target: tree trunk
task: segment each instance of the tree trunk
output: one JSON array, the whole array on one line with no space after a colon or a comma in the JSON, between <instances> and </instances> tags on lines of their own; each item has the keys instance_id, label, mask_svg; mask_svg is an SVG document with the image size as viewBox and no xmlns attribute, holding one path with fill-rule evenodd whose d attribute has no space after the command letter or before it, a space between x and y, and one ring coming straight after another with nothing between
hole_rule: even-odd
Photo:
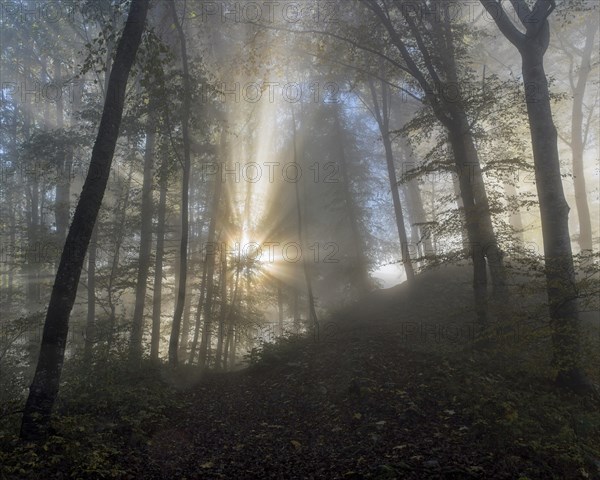
<instances>
[{"instance_id":1,"label":"tree trunk","mask_svg":"<svg viewBox=\"0 0 600 480\"><path fill-rule=\"evenodd\" d=\"M219 213L221 200L222 186L221 167L226 164L223 160L219 165L218 173L215 176L215 188L212 205L207 244L206 260L207 264L206 291L206 296L204 302L204 321L199 351L199 364L202 369L206 367L208 348L210 341L211 333L213 294L214 296L214 279L215 259L218 249L215 243L216 235L216 229ZM226 134L224 130L221 134L221 146L219 154L223 159L227 159L226 138Z\"/></svg>"},{"instance_id":2,"label":"tree trunk","mask_svg":"<svg viewBox=\"0 0 600 480\"><path fill-rule=\"evenodd\" d=\"M582 254L589 255L593 249L592 228L586 185L583 157L586 140L583 131L583 106L585 91L592 66L591 59L594 48L594 39L598 26L597 19L591 18L586 25L586 36L577 83L573 92L572 127L571 144L574 188L579 227L579 246Z\"/></svg>"},{"instance_id":3,"label":"tree trunk","mask_svg":"<svg viewBox=\"0 0 600 480\"><path fill-rule=\"evenodd\" d=\"M193 289L190 288L190 281L188 277L188 281L187 292L182 319L181 336L179 346L179 361L183 363L187 361L188 353L190 324L192 304L192 297Z\"/></svg>"},{"instance_id":4,"label":"tree trunk","mask_svg":"<svg viewBox=\"0 0 600 480\"><path fill-rule=\"evenodd\" d=\"M299 310L299 293L297 287L294 286L293 291L294 292L293 299L293 304L292 308L293 312L293 321L296 335L300 333L301 320Z\"/></svg>"},{"instance_id":5,"label":"tree trunk","mask_svg":"<svg viewBox=\"0 0 600 480\"><path fill-rule=\"evenodd\" d=\"M387 85L381 81L381 90L382 102L380 108L377 92L374 83L369 81L376 119L382 136L391 191L397 229L401 246L401 257L407 278L407 282L411 285L414 281L414 270L410 256L408 241L400 197L399 192L399 187L396 173L393 150L389 133L389 121L388 92Z\"/></svg>"},{"instance_id":6,"label":"tree trunk","mask_svg":"<svg viewBox=\"0 0 600 480\"><path fill-rule=\"evenodd\" d=\"M20 436L25 440L40 440L47 436L51 412L59 387L68 330L69 317L76 297L78 283L86 253L108 180L122 116L127 80L140 43L150 2L142 0L132 0L127 21L117 49L114 65L110 77L107 95L96 141L93 148L90 166L65 244L56 276L45 321L39 358L22 419Z\"/></svg>"},{"instance_id":7,"label":"tree trunk","mask_svg":"<svg viewBox=\"0 0 600 480\"><path fill-rule=\"evenodd\" d=\"M162 306L162 294L163 266L165 235L166 207L168 179L167 166L167 160L163 157L159 181L160 185L160 193L158 209L156 238L155 269L153 291L152 325L151 340L151 360L155 365L159 363L160 337L160 333Z\"/></svg>"},{"instance_id":8,"label":"tree trunk","mask_svg":"<svg viewBox=\"0 0 600 480\"><path fill-rule=\"evenodd\" d=\"M569 208L564 195L557 143L557 133L552 116L548 83L543 64L544 50L534 43L521 49L523 73L527 106L534 158L536 185L539 200L544 248L546 279L551 321L553 329L554 360L559 372L559 382L575 387L583 381L580 346L580 325L577 301L577 293L568 221Z\"/></svg>"},{"instance_id":9,"label":"tree trunk","mask_svg":"<svg viewBox=\"0 0 600 480\"><path fill-rule=\"evenodd\" d=\"M114 223L117 227L115 234L115 239L113 259L108 283L107 296L110 312L108 331L107 352L107 360L110 355L114 338L116 326L116 305L113 298L113 292L115 281L117 280L120 258L121 248L125 235L125 228L130 197L131 185L134 169L134 163L131 161L124 192L124 198L117 203L114 212Z\"/></svg>"},{"instance_id":10,"label":"tree trunk","mask_svg":"<svg viewBox=\"0 0 600 480\"><path fill-rule=\"evenodd\" d=\"M178 33L181 49L183 72L183 87L182 126L183 148L184 152L183 165L181 220L182 225L180 251L180 271L177 297L169 345L169 362L171 366L177 366L181 323L186 294L188 251L189 221L189 189L191 165L191 156L189 130L189 126L191 102L191 89L185 35L177 14L175 2L170 2L172 16Z\"/></svg>"},{"instance_id":11,"label":"tree trunk","mask_svg":"<svg viewBox=\"0 0 600 480\"><path fill-rule=\"evenodd\" d=\"M201 315L205 299L206 289L207 274L207 270L208 262L206 258L203 262L202 274L202 278L200 290L200 294L196 311L194 331L194 335L190 351L190 355L188 361L190 365L192 364L195 356L198 342L201 323Z\"/></svg>"},{"instance_id":12,"label":"tree trunk","mask_svg":"<svg viewBox=\"0 0 600 480\"><path fill-rule=\"evenodd\" d=\"M34 163L28 166L30 173L27 186L28 192L27 199L28 205L27 228L27 242L26 275L27 280L26 287L27 311L34 312L39 308L39 256L37 253L39 237L39 176L38 166L33 158L27 158L26 161ZM23 132L24 140L29 141L31 134L31 114L28 109L24 111Z\"/></svg>"},{"instance_id":13,"label":"tree trunk","mask_svg":"<svg viewBox=\"0 0 600 480\"><path fill-rule=\"evenodd\" d=\"M215 356L215 369L219 370L221 369L221 365L223 349L223 344L225 332L225 325L227 313L227 250L221 252L221 263L220 286L220 304L219 319L217 339L217 344Z\"/></svg>"},{"instance_id":14,"label":"tree trunk","mask_svg":"<svg viewBox=\"0 0 600 480\"><path fill-rule=\"evenodd\" d=\"M277 290L278 315L278 322L279 336L282 336L284 333L284 322L283 299L282 284L281 280L276 280Z\"/></svg>"},{"instance_id":15,"label":"tree trunk","mask_svg":"<svg viewBox=\"0 0 600 480\"><path fill-rule=\"evenodd\" d=\"M95 224L89 246L88 257L87 284L87 315L85 337L84 357L86 365L90 365L92 361L92 350L94 343L97 339L96 334L96 264L98 233L98 225Z\"/></svg>"},{"instance_id":16,"label":"tree trunk","mask_svg":"<svg viewBox=\"0 0 600 480\"><path fill-rule=\"evenodd\" d=\"M463 132L458 128L450 133L449 138L457 164L458 182L460 189L460 196L464 210L464 214L468 239L468 252L472 259L474 275L473 280L474 298L475 308L479 324L483 328L487 327L488 318L487 313L487 270L480 225L480 211L476 207L472 183L473 176L465 171L463 162L466 157L463 139Z\"/></svg>"},{"instance_id":17,"label":"tree trunk","mask_svg":"<svg viewBox=\"0 0 600 480\"><path fill-rule=\"evenodd\" d=\"M155 149L155 113L150 111L146 128L146 142L144 160L141 212L141 225L139 251L138 268L134 309L130 342L130 360L135 363L139 363L142 356L142 343L144 320L144 310L146 298L147 282L151 258L153 209L152 200L153 169Z\"/></svg>"},{"instance_id":18,"label":"tree trunk","mask_svg":"<svg viewBox=\"0 0 600 480\"><path fill-rule=\"evenodd\" d=\"M338 146L338 155L342 177L345 204L356 253L356 260L355 273L353 281L361 295L366 295L370 289L370 284L368 268L368 263L364 251L365 246L361 236L356 205L351 191L351 187L347 161L344 148L344 136L340 120L341 111L337 108L334 113L334 118L336 142Z\"/></svg>"},{"instance_id":19,"label":"tree trunk","mask_svg":"<svg viewBox=\"0 0 600 480\"><path fill-rule=\"evenodd\" d=\"M416 180L407 181L406 190L407 196L410 200L414 221L418 235L418 241L421 246L422 256L425 257L430 256L435 254L432 243L430 231L426 213L424 208L420 190Z\"/></svg>"},{"instance_id":20,"label":"tree trunk","mask_svg":"<svg viewBox=\"0 0 600 480\"><path fill-rule=\"evenodd\" d=\"M522 243L524 239L523 235L524 229L521 212L517 210L518 211L511 211L509 214L509 224L513 230L518 241ZM518 199L518 191L515 185L509 182L504 182L504 190L507 197L511 197L516 200Z\"/></svg>"},{"instance_id":21,"label":"tree trunk","mask_svg":"<svg viewBox=\"0 0 600 480\"><path fill-rule=\"evenodd\" d=\"M376 15L389 33L392 43L396 46L404 61L407 69L419 84L434 114L447 130L454 153L455 161L465 208L465 213L474 267L474 286L476 301L476 308L481 323L485 324L484 312L487 280L485 257L489 260L495 295L498 299L505 297L506 286L502 254L498 247L492 224L480 167L468 117L461 102L449 101L445 96L434 93L444 86L438 73L439 65L434 63L422 36L423 32L406 9L402 9L398 3L392 4L406 21L420 51L422 66L417 62L389 17L375 0L362 0ZM455 57L454 34L450 21L449 15L443 15L440 22L434 25L433 31L426 31L427 35L439 34L438 42L446 47L438 58L443 68L442 77L446 78L450 85L461 85Z\"/></svg>"},{"instance_id":22,"label":"tree trunk","mask_svg":"<svg viewBox=\"0 0 600 480\"><path fill-rule=\"evenodd\" d=\"M536 2L534 10L530 9L525 0L513 0L519 19L526 30L525 34L518 30L504 10L491 0L479 0L492 15L499 29L519 51L522 59L522 69L525 94L533 150L536 184L539 201L544 249L546 285L553 336L554 362L558 370L557 380L560 385L577 390L588 391L592 388L583 371L581 361L580 324L577 300L577 292L568 221L569 208L564 195L557 142L558 135L552 117L549 87L543 63L550 39L550 27L547 19L555 7L555 2Z\"/></svg>"},{"instance_id":23,"label":"tree trunk","mask_svg":"<svg viewBox=\"0 0 600 480\"><path fill-rule=\"evenodd\" d=\"M227 327L227 339L224 350L224 365L223 367L226 371L230 356L230 350L233 345L233 341L235 322L235 310L237 309L240 278L242 271L242 265L241 262L237 265L232 298L227 313L226 323Z\"/></svg>"},{"instance_id":24,"label":"tree trunk","mask_svg":"<svg viewBox=\"0 0 600 480\"><path fill-rule=\"evenodd\" d=\"M319 337L319 324L318 317L316 312L315 303L311 279L308 264L306 260L307 255L303 254L302 259L303 268L306 285L308 301L308 310L311 327L313 328L313 335L318 341ZM294 182L295 190L297 217L298 236L300 244L304 252L307 251L306 247L304 227L303 226L300 196L298 182ZM292 116L293 152L293 163L298 164L297 137L296 123L294 110L292 104L291 109Z\"/></svg>"},{"instance_id":25,"label":"tree trunk","mask_svg":"<svg viewBox=\"0 0 600 480\"><path fill-rule=\"evenodd\" d=\"M68 148L64 158L61 158L57 166L57 178L55 208L55 217L58 248L63 248L67 233L70 210L70 179L73 156L72 148ZM62 131L64 127L64 108L62 95L58 95L56 102L56 125L58 129ZM62 86L62 76L61 61L57 59L54 60L55 70L55 76L54 81L57 85Z\"/></svg>"}]
</instances>

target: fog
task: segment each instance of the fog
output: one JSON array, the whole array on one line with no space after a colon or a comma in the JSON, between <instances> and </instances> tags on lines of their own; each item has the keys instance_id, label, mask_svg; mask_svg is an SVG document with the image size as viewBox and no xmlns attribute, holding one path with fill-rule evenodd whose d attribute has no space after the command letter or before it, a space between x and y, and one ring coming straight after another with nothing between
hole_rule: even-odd
<instances>
[{"instance_id":1,"label":"fog","mask_svg":"<svg viewBox=\"0 0 600 480\"><path fill-rule=\"evenodd\" d=\"M600 478L600 422L598 406L600 374L599 253L600 165L597 1L577 0L284 0L276 2L176 0L10 0L1 4L0 241L0 466L2 478L134 478Z\"/></svg>"}]
</instances>

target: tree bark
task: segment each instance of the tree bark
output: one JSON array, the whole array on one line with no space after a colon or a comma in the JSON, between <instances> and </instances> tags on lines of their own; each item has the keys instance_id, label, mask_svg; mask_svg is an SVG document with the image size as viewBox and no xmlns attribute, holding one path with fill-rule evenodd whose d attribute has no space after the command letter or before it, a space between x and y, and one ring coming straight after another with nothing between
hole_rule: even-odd
<instances>
[{"instance_id":1,"label":"tree bark","mask_svg":"<svg viewBox=\"0 0 600 480\"><path fill-rule=\"evenodd\" d=\"M189 226L189 189L191 165L191 152L189 132L189 126L191 103L191 89L187 53L187 47L185 35L176 10L175 2L170 2L172 16L180 41L183 72L183 86L182 125L183 147L184 152L183 159L183 170L181 216L180 272L176 304L175 309L169 345L169 362L171 366L177 366L182 315L184 308L186 294Z\"/></svg>"},{"instance_id":2,"label":"tree bark","mask_svg":"<svg viewBox=\"0 0 600 480\"><path fill-rule=\"evenodd\" d=\"M303 253L302 260L304 275L306 284L308 304L308 312L311 326L313 329L313 335L318 341L319 337L319 320L316 312L314 296L308 264L306 260L307 255ZM296 202L298 238L303 251L306 252L305 234L304 230L298 181L294 182ZM292 122L293 161L294 165L298 163L298 154L297 135L295 113L291 104Z\"/></svg>"},{"instance_id":3,"label":"tree bark","mask_svg":"<svg viewBox=\"0 0 600 480\"><path fill-rule=\"evenodd\" d=\"M278 315L278 322L279 336L282 336L284 333L284 322L283 299L282 284L281 280L277 279L276 281L277 293Z\"/></svg>"},{"instance_id":4,"label":"tree bark","mask_svg":"<svg viewBox=\"0 0 600 480\"><path fill-rule=\"evenodd\" d=\"M208 350L211 336L212 310L214 291L214 280L215 260L218 248L215 243L216 237L216 228L218 220L223 186L222 183L221 168L227 163L223 160L219 165L218 173L215 176L215 188L212 205L207 244L206 260L207 264L206 291L206 296L204 300L204 320L199 352L199 364L202 370L206 367ZM227 159L226 138L226 134L224 129L221 134L221 146L219 154L223 159Z\"/></svg>"},{"instance_id":5,"label":"tree bark","mask_svg":"<svg viewBox=\"0 0 600 480\"><path fill-rule=\"evenodd\" d=\"M465 206L465 214L474 267L474 291L476 299L476 307L481 325L488 323L483 313L485 305L487 277L486 256L489 262L495 296L499 304L507 297L505 273L501 252L498 246L493 228L479 161L466 111L461 103L435 92L444 85L421 33L410 14L397 3L392 4L404 18L416 41L423 65L418 65L389 16L375 0L361 0L374 12L386 29L392 42L396 46L406 65L406 69L420 85L435 116L448 131L460 184L462 200ZM454 36L448 15L444 15L440 24L435 26L433 32L440 35L440 44L445 46L442 56L437 59L443 67L442 72L448 82L452 85L460 85L455 57ZM426 2L419 2L424 8Z\"/></svg>"},{"instance_id":6,"label":"tree bark","mask_svg":"<svg viewBox=\"0 0 600 480\"><path fill-rule=\"evenodd\" d=\"M190 355L188 361L190 365L193 364L194 359L196 352L198 342L201 323L201 315L205 299L206 290L207 272L208 260L205 258L203 262L202 275L202 279L200 289L200 294L197 306L195 318L194 334L190 351Z\"/></svg>"},{"instance_id":7,"label":"tree bark","mask_svg":"<svg viewBox=\"0 0 600 480\"><path fill-rule=\"evenodd\" d=\"M574 187L579 227L579 244L581 253L588 256L593 249L592 226L587 192L583 157L586 139L583 130L583 105L585 92L592 66L591 64L595 35L598 29L597 19L591 18L586 25L586 37L577 81L573 93L573 99L571 135L571 145Z\"/></svg>"},{"instance_id":8,"label":"tree bark","mask_svg":"<svg viewBox=\"0 0 600 480\"><path fill-rule=\"evenodd\" d=\"M509 224L513 230L517 240L522 243L524 239L523 235L524 227L521 212L517 210L518 211L511 211L509 214ZM517 199L518 197L518 191L515 185L508 182L504 182L504 190L507 197Z\"/></svg>"},{"instance_id":9,"label":"tree bark","mask_svg":"<svg viewBox=\"0 0 600 480\"><path fill-rule=\"evenodd\" d=\"M152 223L153 213L152 196L153 170L155 150L155 113L150 110L146 130L146 141L144 158L141 212L141 223L138 268L134 309L130 342L130 360L135 363L139 363L142 356L142 343L144 320L144 310L146 298L147 283L151 257L152 235Z\"/></svg>"},{"instance_id":10,"label":"tree bark","mask_svg":"<svg viewBox=\"0 0 600 480\"><path fill-rule=\"evenodd\" d=\"M57 168L57 178L55 208L55 219L56 225L57 241L59 248L63 248L66 237L68 227L70 208L70 178L73 158L72 149L69 147L64 157L60 159ZM64 128L64 108L62 95L58 95L56 102L56 126L61 132ZM62 88L62 74L61 61L55 58L54 62L55 70L54 77L54 82Z\"/></svg>"},{"instance_id":11,"label":"tree bark","mask_svg":"<svg viewBox=\"0 0 600 480\"><path fill-rule=\"evenodd\" d=\"M387 84L381 81L381 93L382 101L380 107L376 87L371 79L369 83L371 92L375 115L382 137L384 147L389 180L394 210L397 229L401 246L401 257L407 278L407 282L411 285L414 281L415 274L410 255L409 246L399 192L399 187L396 172L394 157L391 141L389 134L389 119L388 96Z\"/></svg>"},{"instance_id":12,"label":"tree bark","mask_svg":"<svg viewBox=\"0 0 600 480\"><path fill-rule=\"evenodd\" d=\"M227 314L227 251L226 250L221 252L221 263L220 286L220 303L219 318L217 338L217 343L215 355L215 369L220 370L221 368L222 355L223 351L223 344L225 332L225 325Z\"/></svg>"},{"instance_id":13,"label":"tree bark","mask_svg":"<svg viewBox=\"0 0 600 480\"><path fill-rule=\"evenodd\" d=\"M92 350L96 337L96 264L98 233L98 225L96 225L93 230L90 242L88 254L87 285L87 315L85 337L84 358L86 365L90 365L92 361Z\"/></svg>"},{"instance_id":14,"label":"tree bark","mask_svg":"<svg viewBox=\"0 0 600 480\"><path fill-rule=\"evenodd\" d=\"M340 120L341 113L339 108L334 111L334 121L336 140L338 147L338 156L340 163L340 169L342 174L343 190L346 209L351 230L356 253L356 257L355 274L353 280L359 293L364 296L369 292L370 286L368 264L364 251L365 246L361 235L356 205L351 190L350 177L348 171L348 164L344 147L344 136Z\"/></svg>"},{"instance_id":15,"label":"tree bark","mask_svg":"<svg viewBox=\"0 0 600 480\"><path fill-rule=\"evenodd\" d=\"M125 228L130 197L131 185L134 169L134 163L130 160L130 167L125 186L120 193L124 195L123 199L120 198L114 210L114 225L116 226L114 251L110 275L108 283L107 296L110 312L108 331L107 350L107 360L110 355L113 343L117 320L116 307L113 296L115 283L117 279L120 259L121 247L126 233Z\"/></svg>"},{"instance_id":16,"label":"tree bark","mask_svg":"<svg viewBox=\"0 0 600 480\"><path fill-rule=\"evenodd\" d=\"M151 339L151 360L156 366L159 362L160 338L161 317L162 309L162 294L163 266L165 235L166 207L168 179L167 166L167 159L163 158L159 177L160 191L157 220L156 243L155 268L153 290L152 324Z\"/></svg>"},{"instance_id":17,"label":"tree bark","mask_svg":"<svg viewBox=\"0 0 600 480\"><path fill-rule=\"evenodd\" d=\"M116 52L114 67L111 71L107 95L96 141L93 148L90 166L65 244L55 280L45 321L40 353L36 370L24 411L20 435L25 440L40 440L47 436L51 412L59 387L68 330L69 317L74 303L80 275L88 246L106 187L109 176L123 111L127 80L140 43L150 2L142 0L132 0L126 24Z\"/></svg>"},{"instance_id":18,"label":"tree bark","mask_svg":"<svg viewBox=\"0 0 600 480\"><path fill-rule=\"evenodd\" d=\"M536 184L539 202L544 250L546 286L551 324L553 331L552 339L555 365L558 371L557 381L560 385L576 390L590 391L591 385L584 374L581 361L580 324L577 300L577 292L568 221L569 208L564 195L557 142L558 137L552 114L548 82L543 63L550 39L550 27L547 19L554 9L556 3L538 0L532 10L524 0L513 0L521 22L526 29L526 33L520 32L500 6L492 0L480 0L483 6L492 13L495 22L501 32L518 50L522 59L522 69L526 103L532 142Z\"/></svg>"},{"instance_id":19,"label":"tree bark","mask_svg":"<svg viewBox=\"0 0 600 480\"><path fill-rule=\"evenodd\" d=\"M544 249L547 290L553 333L554 361L559 371L559 380L566 384L580 383L582 377L580 343L580 326L577 301L577 293L568 221L569 208L564 195L557 143L557 133L552 116L548 84L543 64L545 48L541 49L537 44L522 49L523 69L523 76L534 158L536 185L539 201Z\"/></svg>"}]
</instances>

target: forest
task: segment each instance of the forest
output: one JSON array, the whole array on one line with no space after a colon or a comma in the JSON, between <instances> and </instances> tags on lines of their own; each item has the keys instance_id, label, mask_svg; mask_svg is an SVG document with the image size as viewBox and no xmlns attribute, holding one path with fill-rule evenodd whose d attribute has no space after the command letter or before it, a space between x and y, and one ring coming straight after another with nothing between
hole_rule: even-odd
<instances>
[{"instance_id":1,"label":"forest","mask_svg":"<svg viewBox=\"0 0 600 480\"><path fill-rule=\"evenodd\" d=\"M600 3L592 0L4 0L0 6L0 479L600 479Z\"/></svg>"}]
</instances>

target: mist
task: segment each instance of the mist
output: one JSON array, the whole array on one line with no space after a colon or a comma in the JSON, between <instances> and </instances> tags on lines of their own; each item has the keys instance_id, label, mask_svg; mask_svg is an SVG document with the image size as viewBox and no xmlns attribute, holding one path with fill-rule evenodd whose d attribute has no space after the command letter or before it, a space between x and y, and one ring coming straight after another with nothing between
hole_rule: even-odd
<instances>
[{"instance_id":1,"label":"mist","mask_svg":"<svg viewBox=\"0 0 600 480\"><path fill-rule=\"evenodd\" d=\"M600 256L600 163L597 1L577 0L284 0L276 2L176 0L10 0L1 4L0 239L0 477L14 478L600 478Z\"/></svg>"}]
</instances>

